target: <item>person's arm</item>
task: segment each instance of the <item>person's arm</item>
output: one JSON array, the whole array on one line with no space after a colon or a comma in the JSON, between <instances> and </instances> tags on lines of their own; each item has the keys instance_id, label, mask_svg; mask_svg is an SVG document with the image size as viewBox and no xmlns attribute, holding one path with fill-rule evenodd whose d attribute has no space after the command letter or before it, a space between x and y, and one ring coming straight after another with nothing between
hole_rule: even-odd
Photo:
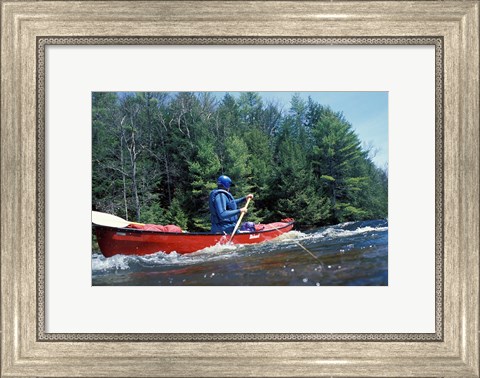
<instances>
[{"instance_id":1,"label":"person's arm","mask_svg":"<svg viewBox=\"0 0 480 378\"><path fill-rule=\"evenodd\" d=\"M239 209L233 210L227 210L227 198L226 196L222 194L218 194L215 199L215 206L218 216L223 220L239 214L240 210Z\"/></svg>"},{"instance_id":2,"label":"person's arm","mask_svg":"<svg viewBox=\"0 0 480 378\"><path fill-rule=\"evenodd\" d=\"M245 201L249 198L253 199L253 194L248 194L247 196L243 197L240 198L235 200L236 204L238 205L240 203Z\"/></svg>"},{"instance_id":3,"label":"person's arm","mask_svg":"<svg viewBox=\"0 0 480 378\"><path fill-rule=\"evenodd\" d=\"M240 197L242 198L235 199L235 203L238 205L243 202L246 201L247 197Z\"/></svg>"}]
</instances>

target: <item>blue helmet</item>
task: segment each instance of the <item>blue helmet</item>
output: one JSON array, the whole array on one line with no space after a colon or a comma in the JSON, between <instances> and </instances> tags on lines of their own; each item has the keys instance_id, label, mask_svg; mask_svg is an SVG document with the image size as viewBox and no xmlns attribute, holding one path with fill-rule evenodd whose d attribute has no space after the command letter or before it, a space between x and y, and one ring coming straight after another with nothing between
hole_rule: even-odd
<instances>
[{"instance_id":1,"label":"blue helmet","mask_svg":"<svg viewBox=\"0 0 480 378\"><path fill-rule=\"evenodd\" d=\"M227 189L228 189L232 186L234 186L234 185L229 177L225 175L222 175L218 178L217 183L217 184L222 186Z\"/></svg>"}]
</instances>

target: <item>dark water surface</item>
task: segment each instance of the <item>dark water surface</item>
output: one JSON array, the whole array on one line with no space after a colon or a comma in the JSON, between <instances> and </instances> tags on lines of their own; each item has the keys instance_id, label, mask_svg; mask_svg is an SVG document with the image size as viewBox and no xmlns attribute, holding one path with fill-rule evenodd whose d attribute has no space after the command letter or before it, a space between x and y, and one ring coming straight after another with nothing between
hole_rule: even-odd
<instances>
[{"instance_id":1,"label":"dark water surface","mask_svg":"<svg viewBox=\"0 0 480 378\"><path fill-rule=\"evenodd\" d=\"M201 251L186 255L158 253L146 256L131 256L117 255L107 259L97 251L92 254L92 284L99 286L111 285L126 286L136 285L151 286L184 286L188 285L205 286L228 286L232 285L247 286L291 285L300 286L355 286L372 285L383 286L388 285L388 224L386 220L350 222L305 232L291 231L272 241L254 245L215 246Z\"/></svg>"}]
</instances>

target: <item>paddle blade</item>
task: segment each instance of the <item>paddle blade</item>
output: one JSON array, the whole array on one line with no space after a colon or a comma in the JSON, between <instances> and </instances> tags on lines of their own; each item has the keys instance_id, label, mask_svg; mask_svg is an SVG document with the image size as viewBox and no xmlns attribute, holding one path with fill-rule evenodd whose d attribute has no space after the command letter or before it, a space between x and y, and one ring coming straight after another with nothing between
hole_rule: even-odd
<instances>
[{"instance_id":1,"label":"paddle blade","mask_svg":"<svg viewBox=\"0 0 480 378\"><path fill-rule=\"evenodd\" d=\"M130 224L134 223L135 222L130 222L123 219L117 216L101 212L93 211L92 212L92 223L96 224L97 225L113 227L122 228L126 227Z\"/></svg>"}]
</instances>

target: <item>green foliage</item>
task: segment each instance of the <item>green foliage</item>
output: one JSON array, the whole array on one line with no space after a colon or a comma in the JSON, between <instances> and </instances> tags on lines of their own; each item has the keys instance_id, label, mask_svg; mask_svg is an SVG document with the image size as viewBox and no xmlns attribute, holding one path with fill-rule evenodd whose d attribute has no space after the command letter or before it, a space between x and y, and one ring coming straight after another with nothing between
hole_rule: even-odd
<instances>
[{"instance_id":1,"label":"green foliage","mask_svg":"<svg viewBox=\"0 0 480 378\"><path fill-rule=\"evenodd\" d=\"M239 105L240 125L247 129L254 127L261 127L263 119L262 115L263 113L263 103L261 98L259 94L254 92L243 92L240 96L238 103Z\"/></svg>"},{"instance_id":2,"label":"green foliage","mask_svg":"<svg viewBox=\"0 0 480 378\"><path fill-rule=\"evenodd\" d=\"M205 231L210 229L210 216L208 206L208 193L216 187L216 178L221 174L228 174L236 184L231 193L237 198L253 192L255 200L250 206L246 219L259 222L277 221L282 217L293 217L301 227L312 227L351 220L370 219L388 216L388 174L373 164L361 146L359 138L343 115L311 100L305 101L298 95L292 96L290 109L285 112L276 103L265 103L259 93L245 92L237 99L227 93L220 102L210 93L109 93L95 92L92 97L92 205L94 209L145 223L174 224L191 231Z\"/></svg>"},{"instance_id":3,"label":"green foliage","mask_svg":"<svg viewBox=\"0 0 480 378\"><path fill-rule=\"evenodd\" d=\"M191 178L190 209L194 211L191 212L191 225L193 229L199 229L205 231L210 230L210 216L208 206L204 206L208 203L209 192L216 188L216 180L219 174L220 168L220 161L214 150L214 146L212 142L203 139L198 142L198 150L195 159L189 162L189 173Z\"/></svg>"},{"instance_id":4,"label":"green foliage","mask_svg":"<svg viewBox=\"0 0 480 378\"><path fill-rule=\"evenodd\" d=\"M162 209L159 202L154 202L149 206L143 206L140 220L142 223L153 224L161 224L165 222L165 213L164 209Z\"/></svg>"},{"instance_id":5,"label":"green foliage","mask_svg":"<svg viewBox=\"0 0 480 378\"><path fill-rule=\"evenodd\" d=\"M364 219L367 214L367 211L357 208L348 203L344 203L338 202L336 204L336 208L338 216L338 221L340 222L344 222L350 220L359 220Z\"/></svg>"},{"instance_id":6,"label":"green foliage","mask_svg":"<svg viewBox=\"0 0 480 378\"><path fill-rule=\"evenodd\" d=\"M331 176L325 175L321 175L320 178L330 182L334 182L335 180L336 179Z\"/></svg>"},{"instance_id":7,"label":"green foliage","mask_svg":"<svg viewBox=\"0 0 480 378\"><path fill-rule=\"evenodd\" d=\"M353 130L351 125L346 121L341 113L335 113L328 108L321 108L321 114L316 122L311 125L314 143L312 151L312 160L314 174L321 179L323 192L329 196L331 205L331 216L329 220L332 223L342 222L346 220L352 220L361 219L367 216L368 211L360 209L361 198L369 183L369 177L365 175L365 165L366 155L360 146L360 140Z\"/></svg>"},{"instance_id":8,"label":"green foliage","mask_svg":"<svg viewBox=\"0 0 480 378\"><path fill-rule=\"evenodd\" d=\"M279 136L276 156L275 173L272 184L275 189L271 202L278 203L278 214L284 217L294 217L300 225L308 227L323 223L324 219L328 217L329 213L329 208L327 199L321 194L315 182L307 152L292 134L298 132L294 124L288 121L284 124Z\"/></svg>"},{"instance_id":9,"label":"green foliage","mask_svg":"<svg viewBox=\"0 0 480 378\"><path fill-rule=\"evenodd\" d=\"M244 133L244 138L248 151L244 178L236 190L237 193L255 193L255 200L250 206L248 216L251 221L259 221L269 215L268 208L265 202L267 198L268 194L271 190L269 184L272 173L273 150L270 147L270 141L267 135L259 129L253 128ZM249 184L242 187L242 184Z\"/></svg>"},{"instance_id":10,"label":"green foliage","mask_svg":"<svg viewBox=\"0 0 480 378\"><path fill-rule=\"evenodd\" d=\"M186 213L181 206L181 202L178 198L174 198L170 206L166 212L165 217L165 223L178 225L180 227L184 230L188 230L188 217Z\"/></svg>"},{"instance_id":11,"label":"green foliage","mask_svg":"<svg viewBox=\"0 0 480 378\"><path fill-rule=\"evenodd\" d=\"M224 174L228 174L235 184L235 191L244 193L251 190L250 180L251 170L249 162L251 156L246 143L241 137L235 135L228 138L226 142L226 161Z\"/></svg>"}]
</instances>

